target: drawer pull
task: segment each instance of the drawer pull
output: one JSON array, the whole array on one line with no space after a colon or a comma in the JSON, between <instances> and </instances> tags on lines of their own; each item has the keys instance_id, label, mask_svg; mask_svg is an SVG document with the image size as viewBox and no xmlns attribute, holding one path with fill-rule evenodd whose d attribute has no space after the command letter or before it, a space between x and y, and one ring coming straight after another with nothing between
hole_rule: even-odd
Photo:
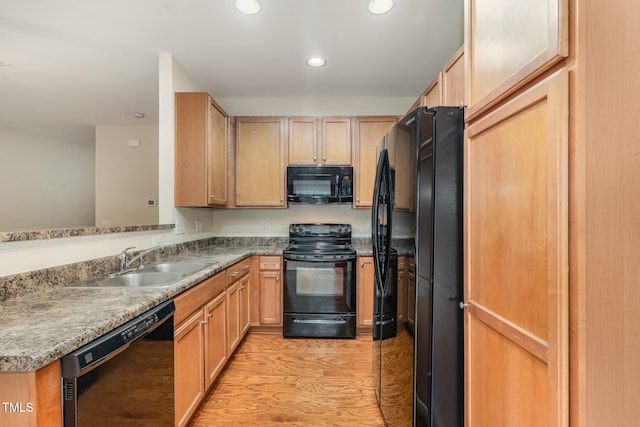
<instances>
[{"instance_id":1,"label":"drawer pull","mask_svg":"<svg viewBox=\"0 0 640 427\"><path fill-rule=\"evenodd\" d=\"M234 277L238 276L239 272L235 271L237 272L232 272L229 274L233 277Z\"/></svg>"}]
</instances>

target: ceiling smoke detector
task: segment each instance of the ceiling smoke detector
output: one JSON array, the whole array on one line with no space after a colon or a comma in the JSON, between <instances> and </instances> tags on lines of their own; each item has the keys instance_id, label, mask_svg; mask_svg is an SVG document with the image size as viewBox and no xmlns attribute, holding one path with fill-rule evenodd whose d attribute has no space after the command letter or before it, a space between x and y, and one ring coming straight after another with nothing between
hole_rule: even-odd
<instances>
[{"instance_id":1,"label":"ceiling smoke detector","mask_svg":"<svg viewBox=\"0 0 640 427\"><path fill-rule=\"evenodd\" d=\"M370 0L368 7L369 12L373 14L383 14L388 12L392 9L393 5L393 0Z\"/></svg>"},{"instance_id":2,"label":"ceiling smoke detector","mask_svg":"<svg viewBox=\"0 0 640 427\"><path fill-rule=\"evenodd\" d=\"M237 10L244 14L251 15L257 14L261 10L261 6L258 0L234 0L235 6Z\"/></svg>"}]
</instances>

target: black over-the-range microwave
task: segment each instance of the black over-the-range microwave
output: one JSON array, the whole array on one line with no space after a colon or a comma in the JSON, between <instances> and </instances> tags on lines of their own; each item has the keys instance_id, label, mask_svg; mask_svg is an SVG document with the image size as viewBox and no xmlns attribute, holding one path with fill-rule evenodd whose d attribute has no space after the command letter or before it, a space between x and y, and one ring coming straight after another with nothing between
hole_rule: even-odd
<instances>
[{"instance_id":1,"label":"black over-the-range microwave","mask_svg":"<svg viewBox=\"0 0 640 427\"><path fill-rule=\"evenodd\" d=\"M351 203L353 199L353 168L346 166L289 166L287 169L287 200L291 203L310 203L319 204L342 203Z\"/></svg>"}]
</instances>

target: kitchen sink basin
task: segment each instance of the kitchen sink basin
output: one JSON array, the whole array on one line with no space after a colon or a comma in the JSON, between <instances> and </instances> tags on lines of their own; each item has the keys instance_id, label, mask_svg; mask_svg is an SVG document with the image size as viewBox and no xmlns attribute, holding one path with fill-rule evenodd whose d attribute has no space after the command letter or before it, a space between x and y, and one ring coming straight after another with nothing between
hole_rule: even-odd
<instances>
[{"instance_id":1,"label":"kitchen sink basin","mask_svg":"<svg viewBox=\"0 0 640 427\"><path fill-rule=\"evenodd\" d=\"M145 265L142 270L135 270L122 274L103 277L81 282L68 286L70 287L93 288L128 287L154 287L158 288L167 287L188 276L209 266L207 263L184 261L172 261Z\"/></svg>"},{"instance_id":2,"label":"kitchen sink basin","mask_svg":"<svg viewBox=\"0 0 640 427\"><path fill-rule=\"evenodd\" d=\"M192 274L205 268L210 264L200 262L182 261L170 261L168 262L164 262L145 265L143 269L139 272L152 272L171 273L175 273Z\"/></svg>"},{"instance_id":3,"label":"kitchen sink basin","mask_svg":"<svg viewBox=\"0 0 640 427\"><path fill-rule=\"evenodd\" d=\"M132 272L117 276L100 278L77 283L70 287L78 287L105 288L112 287L167 287L186 276L184 273L172 272Z\"/></svg>"}]
</instances>

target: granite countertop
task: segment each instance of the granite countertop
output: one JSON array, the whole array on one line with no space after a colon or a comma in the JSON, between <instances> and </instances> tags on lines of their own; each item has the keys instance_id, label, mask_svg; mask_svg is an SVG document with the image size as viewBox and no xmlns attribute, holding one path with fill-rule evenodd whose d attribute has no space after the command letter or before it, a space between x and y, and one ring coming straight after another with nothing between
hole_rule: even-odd
<instances>
[{"instance_id":1,"label":"granite countertop","mask_svg":"<svg viewBox=\"0 0 640 427\"><path fill-rule=\"evenodd\" d=\"M48 364L117 327L149 309L171 298L207 278L250 255L282 255L282 245L265 246L233 246L211 247L183 253L173 259L196 260L212 264L207 268L185 278L167 288L78 288L61 286L27 294L0 303L0 371L34 371Z\"/></svg>"},{"instance_id":2,"label":"granite countertop","mask_svg":"<svg viewBox=\"0 0 640 427\"><path fill-rule=\"evenodd\" d=\"M209 277L250 255L281 255L285 245L276 243L260 246L241 244L214 246L186 251L176 256L156 261L183 260L195 260L212 265L179 281L169 287L161 288L80 288L59 286L25 294L0 303L0 371L34 371L41 368L130 320L136 316L173 297ZM372 256L371 245L364 242L353 242L358 255ZM398 247L399 255L413 255L413 248L402 246Z\"/></svg>"}]
</instances>

